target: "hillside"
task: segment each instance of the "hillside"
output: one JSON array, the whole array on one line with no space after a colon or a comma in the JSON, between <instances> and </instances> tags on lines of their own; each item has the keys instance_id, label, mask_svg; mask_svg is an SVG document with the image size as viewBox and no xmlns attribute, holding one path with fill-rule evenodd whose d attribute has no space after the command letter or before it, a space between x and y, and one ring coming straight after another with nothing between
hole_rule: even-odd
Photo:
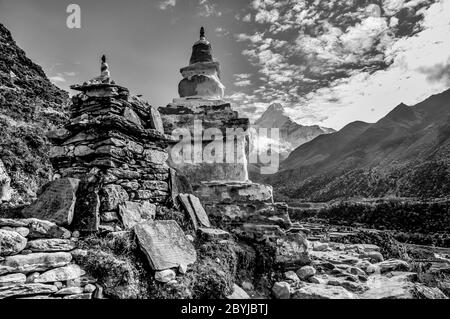
<instances>
[{"instance_id":1,"label":"hillside","mask_svg":"<svg viewBox=\"0 0 450 319\"><path fill-rule=\"evenodd\" d=\"M13 201L33 197L39 186L49 179L51 168L47 155L49 146L44 133L47 129L52 128L66 120L65 108L68 98L68 94L54 86L47 78L41 67L32 62L21 48L19 48L8 30L0 23L0 157L11 180L11 186L13 190Z\"/></svg>"},{"instance_id":2,"label":"hillside","mask_svg":"<svg viewBox=\"0 0 450 319\"><path fill-rule=\"evenodd\" d=\"M408 197L446 197L450 192L449 148L450 144L450 90L440 93L414 106L401 104L379 121L373 124L358 122L351 123L336 133L321 136L299 147L282 163L281 172L266 179L283 195L290 198L320 201L357 197L403 196ZM290 182L286 184L287 176Z\"/></svg>"}]
</instances>

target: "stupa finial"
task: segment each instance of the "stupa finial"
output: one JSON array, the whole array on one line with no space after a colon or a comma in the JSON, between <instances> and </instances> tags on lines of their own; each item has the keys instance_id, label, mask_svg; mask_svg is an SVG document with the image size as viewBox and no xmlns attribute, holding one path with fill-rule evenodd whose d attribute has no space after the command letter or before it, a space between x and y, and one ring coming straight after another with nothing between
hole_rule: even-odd
<instances>
[{"instance_id":1,"label":"stupa finial","mask_svg":"<svg viewBox=\"0 0 450 319\"><path fill-rule=\"evenodd\" d=\"M204 39L205 37L205 28L202 26L200 30L200 39Z\"/></svg>"}]
</instances>

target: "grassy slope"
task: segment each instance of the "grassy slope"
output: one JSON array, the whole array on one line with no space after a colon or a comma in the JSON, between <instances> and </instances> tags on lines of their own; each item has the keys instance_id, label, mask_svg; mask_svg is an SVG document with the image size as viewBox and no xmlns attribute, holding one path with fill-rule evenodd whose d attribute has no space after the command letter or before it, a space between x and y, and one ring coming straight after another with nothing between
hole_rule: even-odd
<instances>
[{"instance_id":1,"label":"grassy slope","mask_svg":"<svg viewBox=\"0 0 450 319\"><path fill-rule=\"evenodd\" d=\"M0 156L12 180L11 185L15 191L12 200L26 199L35 195L36 190L49 179L51 168L48 158L49 143L45 137L45 132L61 124L67 120L67 108L68 94L55 86L49 81L41 67L33 63L16 44L8 30L0 23Z\"/></svg>"}]
</instances>

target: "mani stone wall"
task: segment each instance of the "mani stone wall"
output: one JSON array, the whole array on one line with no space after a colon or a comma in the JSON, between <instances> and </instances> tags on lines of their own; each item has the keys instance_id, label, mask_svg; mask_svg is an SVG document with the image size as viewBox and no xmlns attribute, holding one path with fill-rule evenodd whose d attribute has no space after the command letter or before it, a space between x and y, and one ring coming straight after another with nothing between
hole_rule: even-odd
<instances>
[{"instance_id":1,"label":"mani stone wall","mask_svg":"<svg viewBox=\"0 0 450 319\"><path fill-rule=\"evenodd\" d=\"M50 155L55 174L54 179L71 178L80 180L74 216L73 227L81 231L98 231L100 225L107 230L117 230L117 222L121 219L125 228L130 228L142 218L147 219L154 217L156 205L163 204L170 198L168 155L166 149L170 138L164 134L160 115L157 110L136 97L130 96L128 89L112 84L97 83L71 87L81 93L72 98L71 113L71 120L65 127L50 133L49 138L54 144Z\"/></svg>"}]
</instances>

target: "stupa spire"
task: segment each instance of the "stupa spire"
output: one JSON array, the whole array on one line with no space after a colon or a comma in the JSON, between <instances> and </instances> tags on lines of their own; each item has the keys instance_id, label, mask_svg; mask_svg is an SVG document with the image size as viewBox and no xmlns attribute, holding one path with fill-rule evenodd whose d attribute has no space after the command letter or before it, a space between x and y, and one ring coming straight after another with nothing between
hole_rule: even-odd
<instances>
[{"instance_id":1,"label":"stupa spire","mask_svg":"<svg viewBox=\"0 0 450 319\"><path fill-rule=\"evenodd\" d=\"M206 40L205 27L200 27L200 39L194 43L191 56L189 63L189 66L185 67L180 70L183 78L179 84L179 88L178 90L180 98L196 99L203 100L212 100L219 101L223 99L225 88L220 79L220 62L214 61L212 53L212 47L210 42Z\"/></svg>"},{"instance_id":2,"label":"stupa spire","mask_svg":"<svg viewBox=\"0 0 450 319\"><path fill-rule=\"evenodd\" d=\"M201 26L200 31L200 40L199 40L195 43L194 44L190 61L190 65L198 62L213 62L212 52L212 48L210 42L206 40L205 32L205 28Z\"/></svg>"},{"instance_id":3,"label":"stupa spire","mask_svg":"<svg viewBox=\"0 0 450 319\"><path fill-rule=\"evenodd\" d=\"M205 28L202 26L200 29L200 38L201 40L205 40L206 39L205 32Z\"/></svg>"}]
</instances>

